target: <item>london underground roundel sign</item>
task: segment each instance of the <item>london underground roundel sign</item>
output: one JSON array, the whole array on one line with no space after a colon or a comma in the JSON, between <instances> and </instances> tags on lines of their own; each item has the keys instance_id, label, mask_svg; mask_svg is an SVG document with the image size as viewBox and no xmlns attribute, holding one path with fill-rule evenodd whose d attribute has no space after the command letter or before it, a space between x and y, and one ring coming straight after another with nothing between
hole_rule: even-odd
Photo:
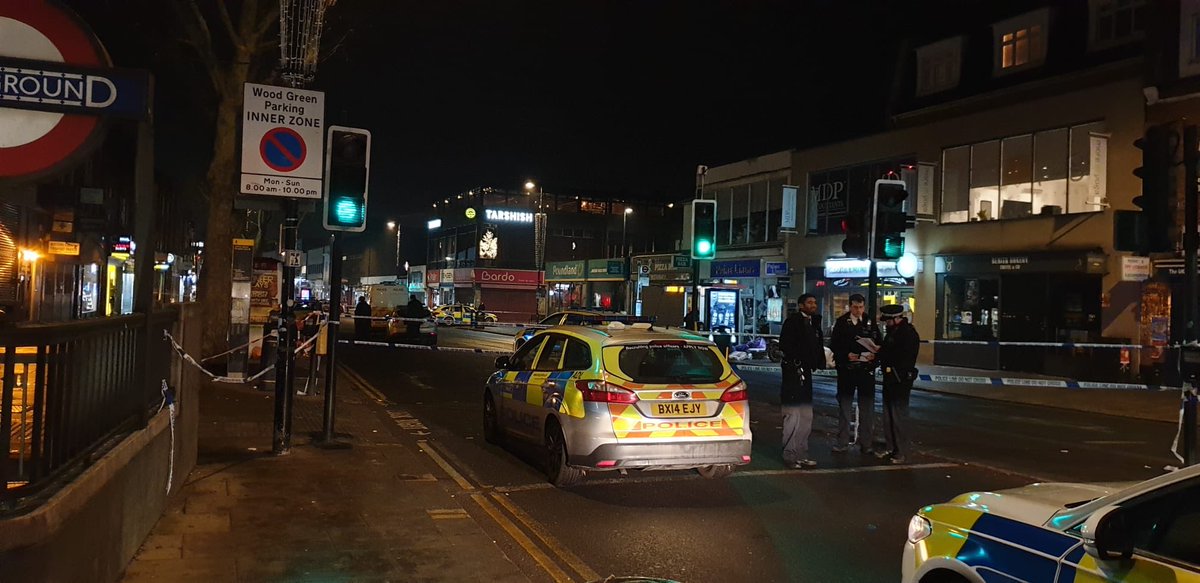
<instances>
[{"instance_id":1,"label":"london underground roundel sign","mask_svg":"<svg viewBox=\"0 0 1200 583\"><path fill-rule=\"evenodd\" d=\"M30 100L52 101L58 96L62 102L71 97L73 88L82 93L81 100L93 97L88 80L48 73L37 69L37 62L103 70L111 66L107 54L95 36L83 21L71 11L50 0L2 0L0 4L0 140L0 179L42 174L69 160L73 155L81 154L99 138L101 119L97 116L17 108L17 101ZM14 61L22 62L24 66L14 65Z\"/></svg>"}]
</instances>

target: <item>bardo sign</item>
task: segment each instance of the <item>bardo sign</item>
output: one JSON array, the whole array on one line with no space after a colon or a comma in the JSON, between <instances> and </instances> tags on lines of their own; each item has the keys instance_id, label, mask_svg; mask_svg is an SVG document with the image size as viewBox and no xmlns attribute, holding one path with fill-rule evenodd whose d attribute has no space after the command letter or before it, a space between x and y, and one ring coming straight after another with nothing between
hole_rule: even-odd
<instances>
[{"instance_id":1,"label":"bardo sign","mask_svg":"<svg viewBox=\"0 0 1200 583\"><path fill-rule=\"evenodd\" d=\"M242 170L239 190L243 194L288 197L306 199L320 199L322 191L322 176L324 161L324 96L322 92L247 83L244 87L244 102L242 122Z\"/></svg>"}]
</instances>

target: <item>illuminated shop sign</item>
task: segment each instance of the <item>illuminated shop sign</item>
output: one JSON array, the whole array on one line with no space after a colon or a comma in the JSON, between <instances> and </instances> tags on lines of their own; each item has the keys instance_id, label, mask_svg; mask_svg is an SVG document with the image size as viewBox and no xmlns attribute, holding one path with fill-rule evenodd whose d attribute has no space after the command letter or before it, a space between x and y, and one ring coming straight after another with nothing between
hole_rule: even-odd
<instances>
[{"instance_id":1,"label":"illuminated shop sign","mask_svg":"<svg viewBox=\"0 0 1200 583\"><path fill-rule=\"evenodd\" d=\"M490 221L521 223L533 223L534 217L534 213L527 211L500 209L485 209L485 218Z\"/></svg>"}]
</instances>

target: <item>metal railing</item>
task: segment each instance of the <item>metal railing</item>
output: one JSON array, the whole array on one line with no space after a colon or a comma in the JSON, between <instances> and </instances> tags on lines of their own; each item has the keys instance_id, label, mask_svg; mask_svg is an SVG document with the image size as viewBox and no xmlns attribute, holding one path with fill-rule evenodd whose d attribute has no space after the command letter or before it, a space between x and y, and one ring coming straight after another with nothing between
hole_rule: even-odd
<instances>
[{"instance_id":1,"label":"metal railing","mask_svg":"<svg viewBox=\"0 0 1200 583\"><path fill-rule=\"evenodd\" d=\"M134 315L0 330L0 453L0 511L11 511L50 493L91 464L132 431L145 426L151 410L161 402L158 379L168 378L171 364L169 345L161 340L164 330L170 330L178 316L174 310L150 315Z\"/></svg>"}]
</instances>

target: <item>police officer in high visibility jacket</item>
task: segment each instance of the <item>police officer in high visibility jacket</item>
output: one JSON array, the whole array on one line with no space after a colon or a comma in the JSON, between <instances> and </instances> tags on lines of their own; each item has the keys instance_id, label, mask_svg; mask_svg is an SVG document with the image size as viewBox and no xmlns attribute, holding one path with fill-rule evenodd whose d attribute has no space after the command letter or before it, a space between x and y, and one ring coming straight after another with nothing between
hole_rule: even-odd
<instances>
[{"instance_id":1,"label":"police officer in high visibility jacket","mask_svg":"<svg viewBox=\"0 0 1200 583\"><path fill-rule=\"evenodd\" d=\"M919 350L920 337L908 319L906 308L899 304L882 306L880 320L887 328L887 333L876 355L882 369L885 431L888 450L877 454L881 459L889 458L892 464L906 463L906 457L911 451L911 442L908 411L910 394L917 375L916 361Z\"/></svg>"},{"instance_id":2,"label":"police officer in high visibility jacket","mask_svg":"<svg viewBox=\"0 0 1200 583\"><path fill-rule=\"evenodd\" d=\"M874 440L875 382L875 366L874 355L868 345L860 344L860 339L869 339L873 345L878 345L883 341L876 323L865 314L865 299L860 293L849 296L849 311L836 320L831 333L831 347L837 367L837 397L839 412L837 442L833 449L836 454L849 450L851 443L850 425L853 415L855 397L857 393L858 411L858 421L857 442L862 454L872 454Z\"/></svg>"}]
</instances>

